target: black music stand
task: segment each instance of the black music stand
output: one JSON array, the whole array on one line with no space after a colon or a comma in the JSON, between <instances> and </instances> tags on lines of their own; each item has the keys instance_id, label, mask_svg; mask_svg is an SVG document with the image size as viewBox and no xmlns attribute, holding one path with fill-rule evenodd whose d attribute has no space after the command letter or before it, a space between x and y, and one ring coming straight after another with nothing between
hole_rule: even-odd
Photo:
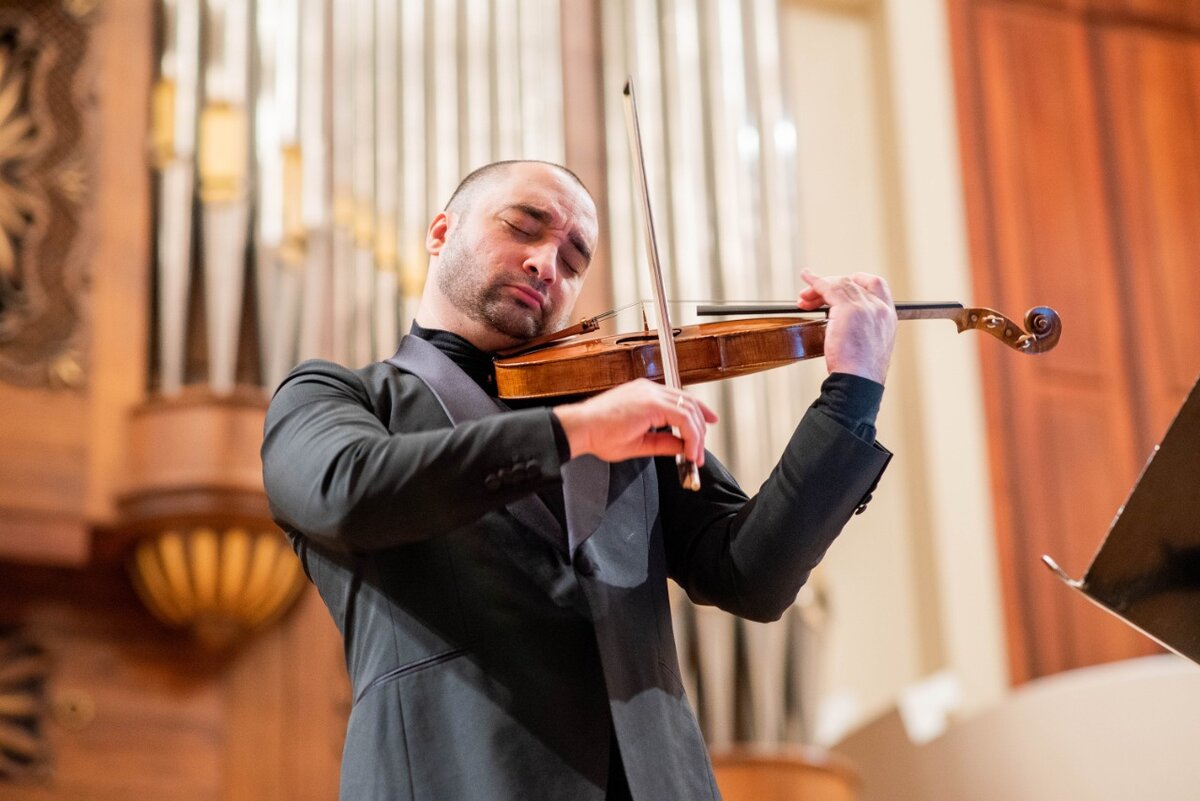
<instances>
[{"instance_id":1,"label":"black music stand","mask_svg":"<svg viewBox=\"0 0 1200 801\"><path fill-rule=\"evenodd\" d=\"M1072 579L1047 555L1042 560L1070 586L1169 649L1200 664L1200 380L1193 387L1164 438L1152 454L1124 506L1118 512L1103 543L1081 581Z\"/></svg>"}]
</instances>

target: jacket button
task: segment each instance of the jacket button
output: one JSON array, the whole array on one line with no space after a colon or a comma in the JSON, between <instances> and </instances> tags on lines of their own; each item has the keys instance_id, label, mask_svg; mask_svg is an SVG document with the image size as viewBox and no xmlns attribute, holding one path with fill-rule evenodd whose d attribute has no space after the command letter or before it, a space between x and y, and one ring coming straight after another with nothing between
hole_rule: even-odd
<instances>
[{"instance_id":1,"label":"jacket button","mask_svg":"<svg viewBox=\"0 0 1200 801\"><path fill-rule=\"evenodd\" d=\"M594 575L595 571L595 564L588 558L586 554L580 552L576 554L573 562L575 570L579 575L587 577Z\"/></svg>"},{"instance_id":2,"label":"jacket button","mask_svg":"<svg viewBox=\"0 0 1200 801\"><path fill-rule=\"evenodd\" d=\"M854 511L855 516L861 514L866 510L868 504L873 497L872 493L868 493L865 497L864 496Z\"/></svg>"},{"instance_id":3,"label":"jacket button","mask_svg":"<svg viewBox=\"0 0 1200 801\"><path fill-rule=\"evenodd\" d=\"M487 476L484 481L485 488L490 491L495 491L499 489L501 485L501 479L494 473Z\"/></svg>"}]
</instances>

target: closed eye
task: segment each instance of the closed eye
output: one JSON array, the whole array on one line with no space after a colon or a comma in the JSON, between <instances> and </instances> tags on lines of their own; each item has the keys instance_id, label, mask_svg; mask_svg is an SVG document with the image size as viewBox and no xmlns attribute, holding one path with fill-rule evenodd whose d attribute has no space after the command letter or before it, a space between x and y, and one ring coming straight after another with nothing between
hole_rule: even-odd
<instances>
[{"instance_id":1,"label":"closed eye","mask_svg":"<svg viewBox=\"0 0 1200 801\"><path fill-rule=\"evenodd\" d=\"M524 229L508 220L504 220L504 224L515 233L524 237L531 237L536 235L532 232Z\"/></svg>"}]
</instances>

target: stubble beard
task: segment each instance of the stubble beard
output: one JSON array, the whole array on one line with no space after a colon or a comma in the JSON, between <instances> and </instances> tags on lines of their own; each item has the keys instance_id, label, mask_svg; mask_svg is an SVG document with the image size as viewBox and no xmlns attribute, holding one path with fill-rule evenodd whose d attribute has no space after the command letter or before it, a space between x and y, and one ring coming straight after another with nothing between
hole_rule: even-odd
<instances>
[{"instance_id":1,"label":"stubble beard","mask_svg":"<svg viewBox=\"0 0 1200 801\"><path fill-rule=\"evenodd\" d=\"M450 302L471 319L513 339L524 340L539 336L546 331L551 320L544 309L530 308L515 300L504 282L498 281L485 285L480 281L485 272L471 251L458 244L458 240L449 240L445 245L441 254L437 280L439 289Z\"/></svg>"}]
</instances>

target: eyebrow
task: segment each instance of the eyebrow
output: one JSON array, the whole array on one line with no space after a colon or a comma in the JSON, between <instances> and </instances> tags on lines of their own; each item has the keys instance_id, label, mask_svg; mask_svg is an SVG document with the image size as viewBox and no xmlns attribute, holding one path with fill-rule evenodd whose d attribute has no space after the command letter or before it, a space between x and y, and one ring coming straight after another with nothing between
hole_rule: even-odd
<instances>
[{"instance_id":1,"label":"eyebrow","mask_svg":"<svg viewBox=\"0 0 1200 801\"><path fill-rule=\"evenodd\" d=\"M544 209L524 203L515 203L508 207L517 210L531 217L542 224L547 225L553 221L552 215ZM568 234L568 240L577 251L590 263L592 256L591 250L578 230L573 228Z\"/></svg>"}]
</instances>

